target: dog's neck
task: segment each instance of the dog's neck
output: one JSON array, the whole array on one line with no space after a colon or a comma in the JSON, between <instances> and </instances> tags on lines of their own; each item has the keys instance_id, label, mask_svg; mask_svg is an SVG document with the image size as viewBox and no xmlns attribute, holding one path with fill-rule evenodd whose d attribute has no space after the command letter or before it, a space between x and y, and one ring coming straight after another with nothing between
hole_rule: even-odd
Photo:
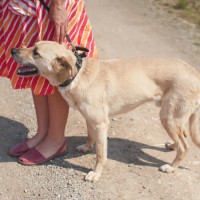
<instances>
[{"instance_id":1,"label":"dog's neck","mask_svg":"<svg viewBox=\"0 0 200 200\"><path fill-rule=\"evenodd\" d=\"M65 69L62 70L57 77L57 85L60 87L66 87L71 84L71 83L75 78L77 75L79 71L79 69L73 65L73 66L70 73Z\"/></svg>"},{"instance_id":2,"label":"dog's neck","mask_svg":"<svg viewBox=\"0 0 200 200\"><path fill-rule=\"evenodd\" d=\"M66 87L70 85L75 78L77 74L76 75L71 77L70 80L68 77L67 79L65 75L64 72L60 78L59 76L58 82L58 86L61 87ZM77 72L78 74L78 71Z\"/></svg>"},{"instance_id":3,"label":"dog's neck","mask_svg":"<svg viewBox=\"0 0 200 200\"><path fill-rule=\"evenodd\" d=\"M66 72L63 71L63 73L60 73L60 75L58 83L59 87L66 87L71 84L71 83L74 79L78 73L82 66L82 65L83 60L81 59L87 56L85 54L81 54L84 56L83 57L76 52L75 52L73 56L73 63L71 71L71 75L70 79L69 76L66 76ZM74 65L74 60L76 60L75 64Z\"/></svg>"}]
</instances>

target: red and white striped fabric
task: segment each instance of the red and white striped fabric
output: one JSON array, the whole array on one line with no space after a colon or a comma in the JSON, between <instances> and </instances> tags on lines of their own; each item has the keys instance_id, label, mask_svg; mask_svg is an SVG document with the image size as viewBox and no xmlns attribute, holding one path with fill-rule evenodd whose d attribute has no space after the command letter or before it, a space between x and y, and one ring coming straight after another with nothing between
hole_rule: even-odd
<instances>
[{"instance_id":1,"label":"red and white striped fabric","mask_svg":"<svg viewBox=\"0 0 200 200\"><path fill-rule=\"evenodd\" d=\"M13 13L17 14L18 15L26 15L30 16L35 17L37 16L36 9L36 5L35 0L28 0L30 1L22 0L10 0L8 5L9 9Z\"/></svg>"},{"instance_id":2,"label":"red and white striped fabric","mask_svg":"<svg viewBox=\"0 0 200 200\"><path fill-rule=\"evenodd\" d=\"M18 65L13 59L10 54L11 48L28 47L34 45L35 42L42 40L53 40L54 30L49 18L47 10L43 6L38 0L32 0L28 1L20 0L1 0L0 3L0 75L5 77L10 78L13 88L18 89L31 88L34 94L38 94L45 95L52 94L54 89L47 80L40 76L28 77L20 77L16 75L16 71L18 67ZM66 14L68 17L68 29L67 33L75 44L81 46L86 47L90 50L88 56L92 57L97 58L97 53L92 32L90 23L86 14L83 0L66 0ZM45 0L45 3L49 6L51 0Z\"/></svg>"}]
</instances>

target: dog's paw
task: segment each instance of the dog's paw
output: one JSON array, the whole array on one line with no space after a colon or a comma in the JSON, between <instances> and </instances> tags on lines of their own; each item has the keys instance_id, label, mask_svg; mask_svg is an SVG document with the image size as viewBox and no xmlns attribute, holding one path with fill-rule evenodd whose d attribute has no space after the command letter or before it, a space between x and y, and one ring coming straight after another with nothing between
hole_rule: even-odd
<instances>
[{"instance_id":1,"label":"dog's paw","mask_svg":"<svg viewBox=\"0 0 200 200\"><path fill-rule=\"evenodd\" d=\"M170 150L173 151L176 149L175 144L173 143L167 142L166 144L165 142L165 147Z\"/></svg>"},{"instance_id":2,"label":"dog's paw","mask_svg":"<svg viewBox=\"0 0 200 200\"><path fill-rule=\"evenodd\" d=\"M88 181L93 182L98 181L101 175L101 174L94 171L91 171L86 175L85 180Z\"/></svg>"},{"instance_id":3,"label":"dog's paw","mask_svg":"<svg viewBox=\"0 0 200 200\"><path fill-rule=\"evenodd\" d=\"M160 171L167 173L171 173L175 171L175 170L171 165L167 164L164 165L159 168Z\"/></svg>"},{"instance_id":4,"label":"dog's paw","mask_svg":"<svg viewBox=\"0 0 200 200\"><path fill-rule=\"evenodd\" d=\"M77 147L76 148L77 151L80 151L85 153L91 151L92 147L89 146L85 144L84 145L80 145Z\"/></svg>"}]
</instances>

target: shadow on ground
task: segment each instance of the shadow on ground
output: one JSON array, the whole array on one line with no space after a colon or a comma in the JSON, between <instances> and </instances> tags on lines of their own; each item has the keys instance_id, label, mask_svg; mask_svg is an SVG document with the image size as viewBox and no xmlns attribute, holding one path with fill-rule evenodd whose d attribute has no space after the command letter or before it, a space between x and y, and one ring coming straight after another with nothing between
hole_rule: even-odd
<instances>
[{"instance_id":1,"label":"shadow on ground","mask_svg":"<svg viewBox=\"0 0 200 200\"><path fill-rule=\"evenodd\" d=\"M15 159L14 159L8 155L8 151L9 147L13 145L26 139L27 137L28 132L28 128L26 127L21 123L4 117L0 116L0 162L6 162L15 161Z\"/></svg>"},{"instance_id":2,"label":"shadow on ground","mask_svg":"<svg viewBox=\"0 0 200 200\"><path fill-rule=\"evenodd\" d=\"M152 146L142 143L120 138L108 138L108 159L114 160L120 162L142 166L146 166L157 167L161 165L165 164L165 162L152 156L144 151L146 149L161 151L163 152L168 151L163 147L158 147ZM17 158L10 157L8 153L9 147L16 143L23 141L27 138L28 130L24 125L18 122L4 117L0 117L0 162L16 162ZM84 172L88 172L90 169L77 165L70 163L70 159L79 157L84 156L82 152L78 152L74 149L79 145L85 143L87 138L79 136L72 136L67 138L68 142L68 151L65 155L55 159L43 165L55 165L61 167L68 168L72 168ZM95 149L90 153L94 155L94 161L95 159Z\"/></svg>"},{"instance_id":3,"label":"shadow on ground","mask_svg":"<svg viewBox=\"0 0 200 200\"><path fill-rule=\"evenodd\" d=\"M143 150L148 149L159 151L166 152L170 151L163 147L158 147L147 145L146 144L119 138L109 138L108 141L108 159L114 160L120 162L126 163L127 164L131 164L139 166L149 166L158 168L160 166L164 164L166 164L167 163L150 155ZM73 164L69 161L70 159L79 157L84 156L84 154L75 150L77 146L86 142L86 137L73 136L68 138L69 149L68 151L65 155L59 158L54 159L51 163L53 165L56 165L60 167L68 168L72 168L79 171L86 173L91 170L91 169L83 167L79 165L75 165ZM95 159L95 150L93 150L90 154L94 154L94 161ZM50 164L50 163L47 163L47 165Z\"/></svg>"}]
</instances>

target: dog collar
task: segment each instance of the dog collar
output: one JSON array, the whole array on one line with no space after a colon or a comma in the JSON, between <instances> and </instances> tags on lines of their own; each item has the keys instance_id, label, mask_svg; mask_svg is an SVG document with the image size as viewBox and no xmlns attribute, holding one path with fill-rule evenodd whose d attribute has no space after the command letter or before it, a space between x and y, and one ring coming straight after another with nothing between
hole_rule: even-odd
<instances>
[{"instance_id":1,"label":"dog collar","mask_svg":"<svg viewBox=\"0 0 200 200\"><path fill-rule=\"evenodd\" d=\"M82 66L82 58L86 57L86 55L84 51L82 54L78 54L76 50L74 53L74 54L76 57L77 58L75 66L76 66L78 73L81 68ZM75 79L76 75L75 77L69 80L67 80L60 84L59 87L66 87L71 84L71 82Z\"/></svg>"},{"instance_id":2,"label":"dog collar","mask_svg":"<svg viewBox=\"0 0 200 200\"><path fill-rule=\"evenodd\" d=\"M70 84L74 79L76 77L73 78L69 80L64 81L63 83L58 86L60 87L67 87L69 84L70 86Z\"/></svg>"}]
</instances>

